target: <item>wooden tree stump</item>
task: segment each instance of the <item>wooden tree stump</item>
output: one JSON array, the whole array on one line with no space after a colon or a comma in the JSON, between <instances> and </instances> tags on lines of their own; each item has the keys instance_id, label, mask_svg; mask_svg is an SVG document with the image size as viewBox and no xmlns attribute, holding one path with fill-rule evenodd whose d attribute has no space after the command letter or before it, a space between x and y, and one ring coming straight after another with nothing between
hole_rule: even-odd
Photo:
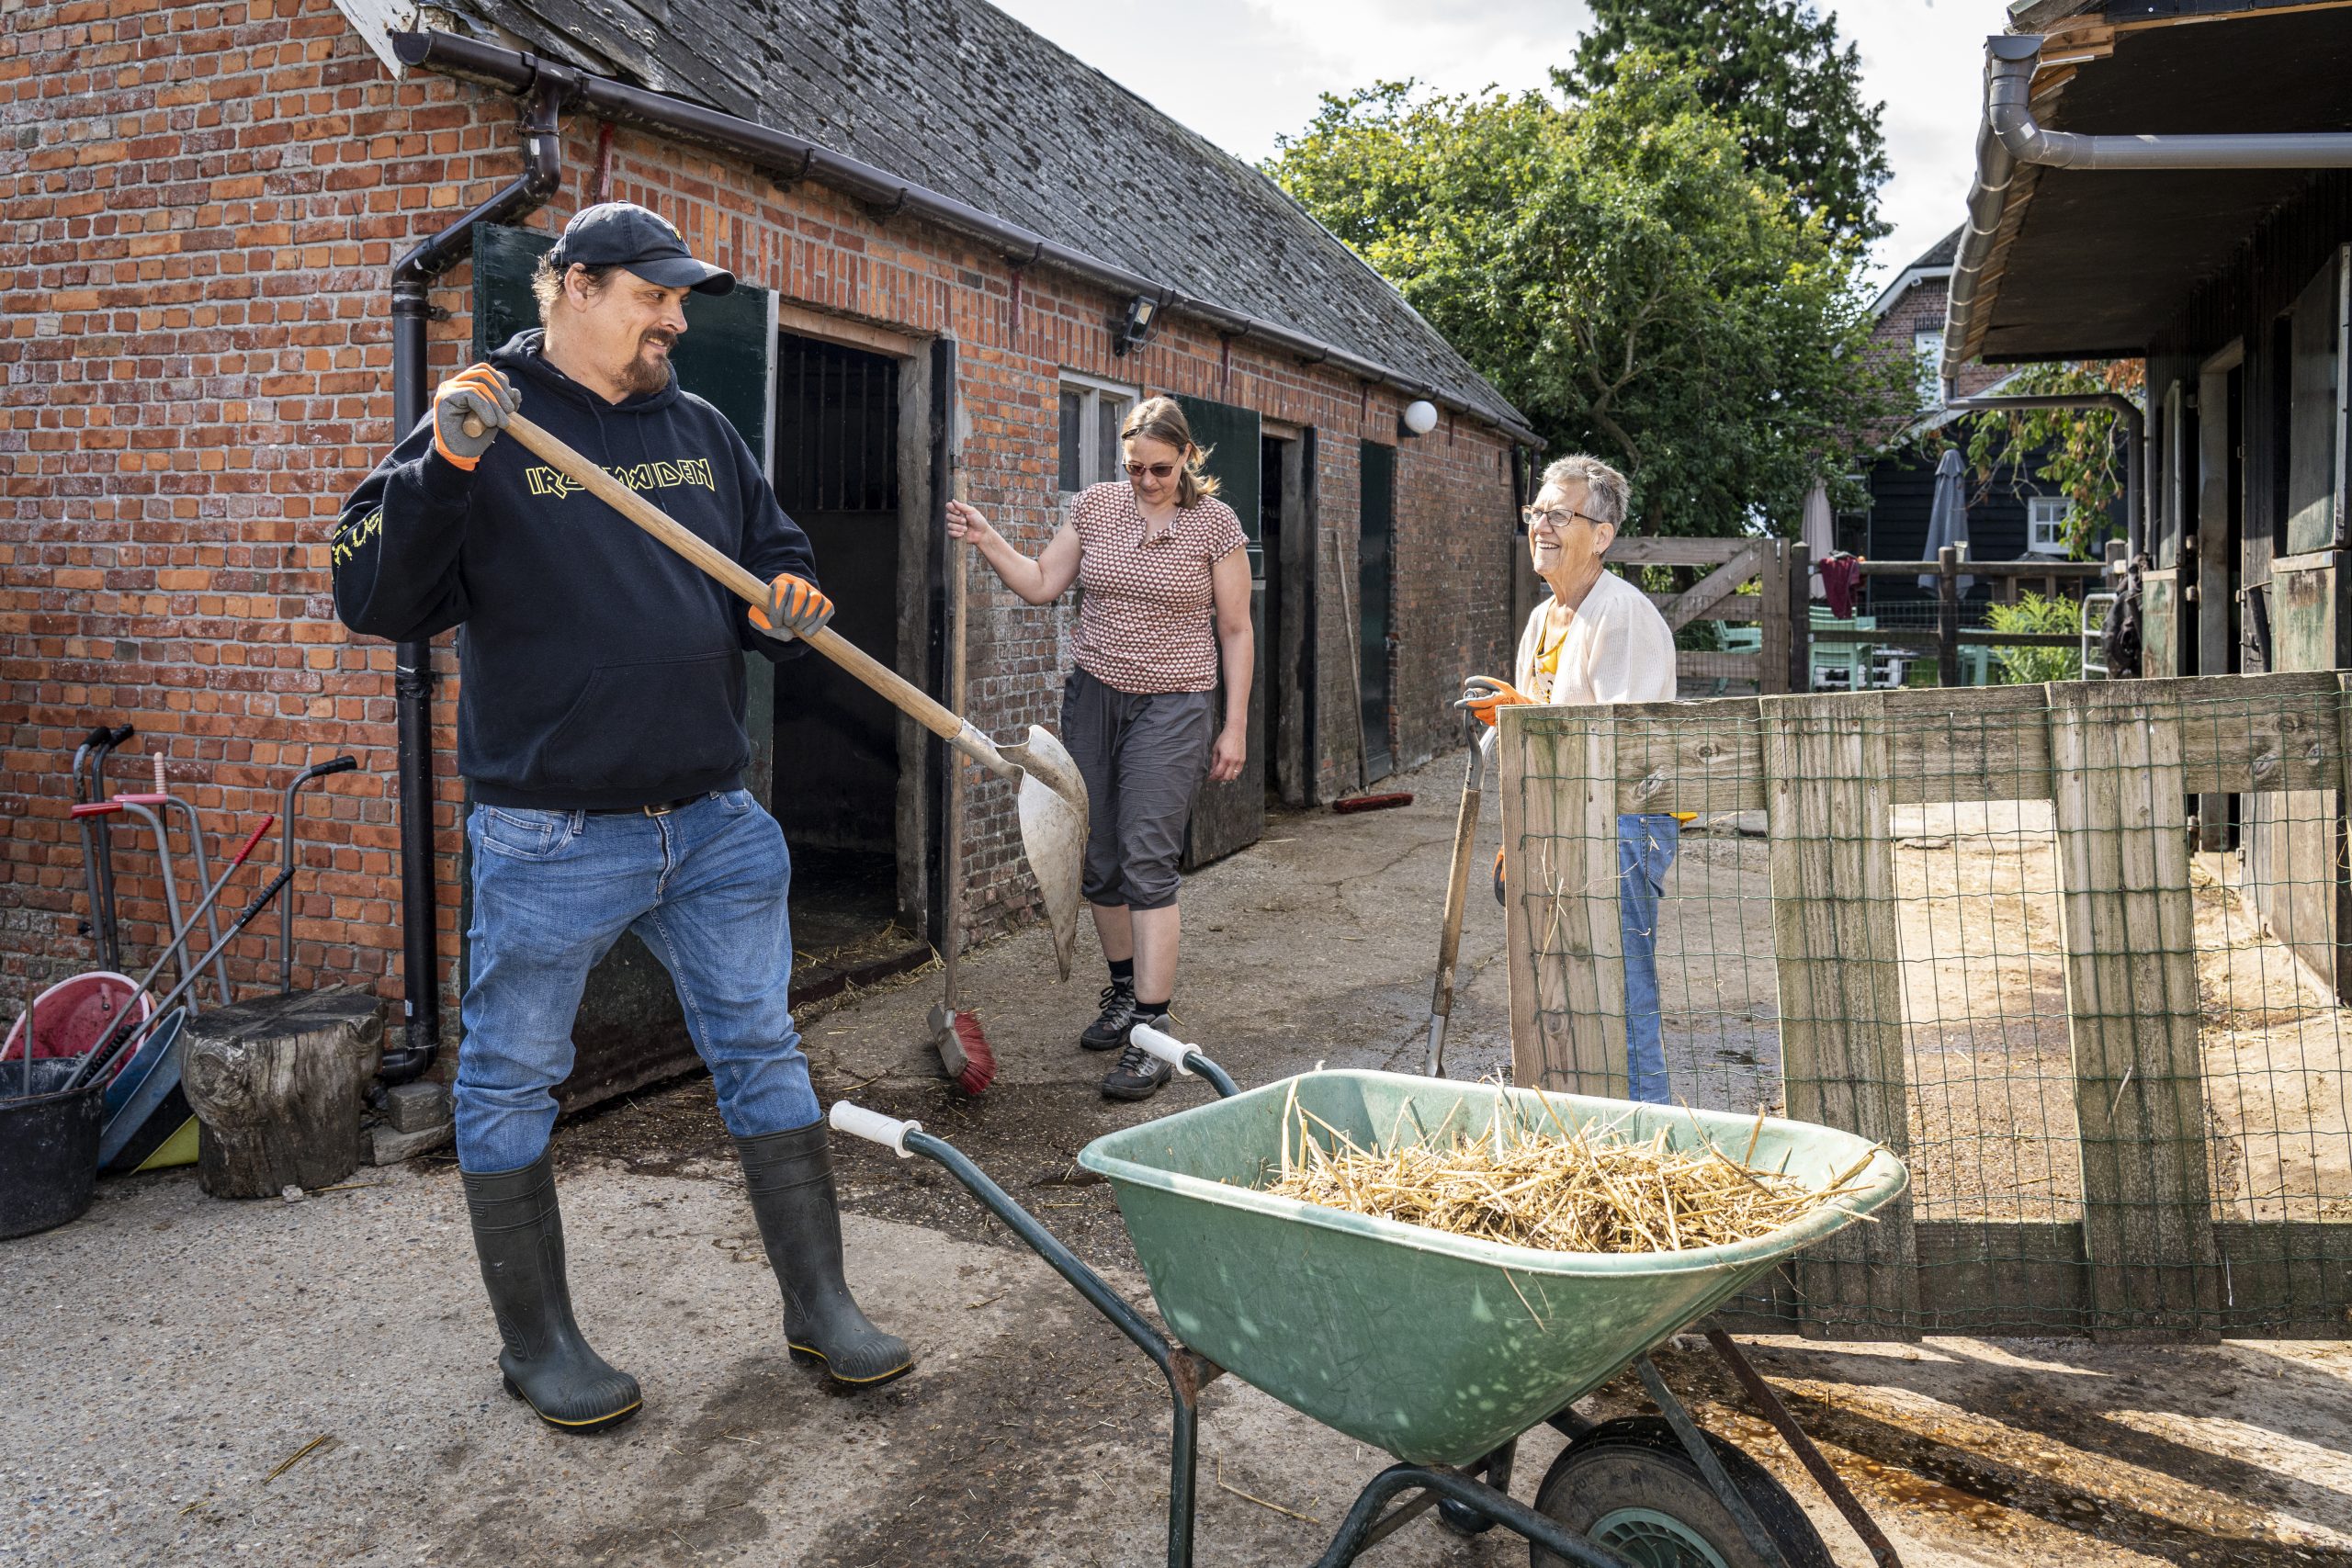
<instances>
[{"instance_id":1,"label":"wooden tree stump","mask_svg":"<svg viewBox=\"0 0 2352 1568\"><path fill-rule=\"evenodd\" d=\"M184 1092L200 1124L198 1178L206 1192L221 1197L275 1197L289 1185L307 1190L335 1183L351 1174L359 1161L359 1123L365 1088L381 1057L382 1024L376 997L345 988L266 998L209 1011L189 1021L179 1044Z\"/></svg>"}]
</instances>

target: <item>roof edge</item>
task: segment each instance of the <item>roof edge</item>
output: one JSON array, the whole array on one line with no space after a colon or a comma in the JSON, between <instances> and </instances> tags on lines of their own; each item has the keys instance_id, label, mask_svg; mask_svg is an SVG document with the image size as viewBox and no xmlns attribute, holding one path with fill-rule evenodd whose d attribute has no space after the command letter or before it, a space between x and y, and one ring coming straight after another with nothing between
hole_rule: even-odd
<instances>
[{"instance_id":1,"label":"roof edge","mask_svg":"<svg viewBox=\"0 0 2352 1568\"><path fill-rule=\"evenodd\" d=\"M1126 294L1153 298L1162 310L1207 322L1223 335L1281 348L1310 365L1328 363L1359 378L1477 418L1520 442L1541 448L1544 444L1516 409L1479 378L1494 404L1476 403L1382 363L1270 321L1230 309L1066 245L978 208L812 141L736 116L517 51L442 31L394 31L390 38L402 65L520 95L545 82L558 85L566 107L743 159L758 169L825 186L891 213L906 212L991 245L1013 266L1043 265Z\"/></svg>"}]
</instances>

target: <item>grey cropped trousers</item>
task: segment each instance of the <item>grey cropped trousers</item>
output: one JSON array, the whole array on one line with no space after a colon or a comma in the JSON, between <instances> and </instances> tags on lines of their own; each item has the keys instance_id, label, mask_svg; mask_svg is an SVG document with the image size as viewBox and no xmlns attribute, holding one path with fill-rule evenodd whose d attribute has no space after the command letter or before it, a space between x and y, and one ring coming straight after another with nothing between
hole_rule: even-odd
<instances>
[{"instance_id":1,"label":"grey cropped trousers","mask_svg":"<svg viewBox=\"0 0 2352 1568\"><path fill-rule=\"evenodd\" d=\"M1061 737L1084 779L1089 793L1090 829L1080 887L1089 904L1151 911L1177 902L1179 869L1192 800L1210 764L1214 738L1212 692L1133 694L1115 690L1080 668L1066 682L1062 709Z\"/></svg>"}]
</instances>

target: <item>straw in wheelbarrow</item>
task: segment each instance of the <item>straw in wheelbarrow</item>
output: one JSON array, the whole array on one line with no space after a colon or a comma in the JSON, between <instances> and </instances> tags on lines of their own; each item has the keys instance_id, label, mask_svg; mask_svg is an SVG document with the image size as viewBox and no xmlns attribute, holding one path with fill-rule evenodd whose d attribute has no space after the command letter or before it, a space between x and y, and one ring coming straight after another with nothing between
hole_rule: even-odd
<instances>
[{"instance_id":1,"label":"straw in wheelbarrow","mask_svg":"<svg viewBox=\"0 0 2352 1568\"><path fill-rule=\"evenodd\" d=\"M1287 1103L1280 1168L1268 1190L1278 1196L1500 1244L1567 1253L1660 1253L1736 1244L1770 1235L1860 1187L1849 1186L1876 1155L1875 1147L1825 1188L1752 1165L1703 1139L1698 1147L1676 1149L1663 1128L1646 1139L1629 1138L1612 1122L1530 1127L1498 1114L1483 1134L1440 1142L1411 1136L1369 1150L1295 1103Z\"/></svg>"}]
</instances>

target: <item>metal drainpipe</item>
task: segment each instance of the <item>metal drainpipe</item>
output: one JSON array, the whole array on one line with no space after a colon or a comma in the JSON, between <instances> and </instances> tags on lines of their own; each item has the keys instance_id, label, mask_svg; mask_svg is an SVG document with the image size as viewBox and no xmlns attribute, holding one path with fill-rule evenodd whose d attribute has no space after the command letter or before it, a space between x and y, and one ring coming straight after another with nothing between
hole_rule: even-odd
<instances>
[{"instance_id":1,"label":"metal drainpipe","mask_svg":"<svg viewBox=\"0 0 2352 1568\"><path fill-rule=\"evenodd\" d=\"M2075 394L2030 394L1954 400L1945 405L1950 409L1972 412L2037 409L2105 410L2118 414L2124 422L2127 446L2125 484L2128 560L2137 561L2145 537L2145 520L2142 513L2143 492L2141 467L2145 437L2145 416L2138 405L2119 392Z\"/></svg>"},{"instance_id":2,"label":"metal drainpipe","mask_svg":"<svg viewBox=\"0 0 2352 1568\"><path fill-rule=\"evenodd\" d=\"M2090 135L2047 130L2033 118L2030 105L2031 81L2041 64L2041 35L1995 35L1986 40L1985 109L1978 141L1977 172L1968 197L1968 214L1950 288L1946 340L1946 375L1955 374L1969 335L1982 274L2018 164L2090 170L2302 169L2352 167L2352 132L2294 132L2218 134Z\"/></svg>"},{"instance_id":3,"label":"metal drainpipe","mask_svg":"<svg viewBox=\"0 0 2352 1568\"><path fill-rule=\"evenodd\" d=\"M433 1068L442 1039L437 965L437 904L434 869L431 705L434 682L429 641L400 642L396 651L397 761L403 949L403 1044L383 1054L379 1076L388 1086L411 1081ZM430 288L434 280L469 254L475 224L514 220L533 211L561 187L559 114L572 91L573 74L564 67L535 61L537 70L526 94L521 121L526 166L516 180L403 256L394 266L391 280L394 427L397 439L423 422L428 407L426 356Z\"/></svg>"}]
</instances>

